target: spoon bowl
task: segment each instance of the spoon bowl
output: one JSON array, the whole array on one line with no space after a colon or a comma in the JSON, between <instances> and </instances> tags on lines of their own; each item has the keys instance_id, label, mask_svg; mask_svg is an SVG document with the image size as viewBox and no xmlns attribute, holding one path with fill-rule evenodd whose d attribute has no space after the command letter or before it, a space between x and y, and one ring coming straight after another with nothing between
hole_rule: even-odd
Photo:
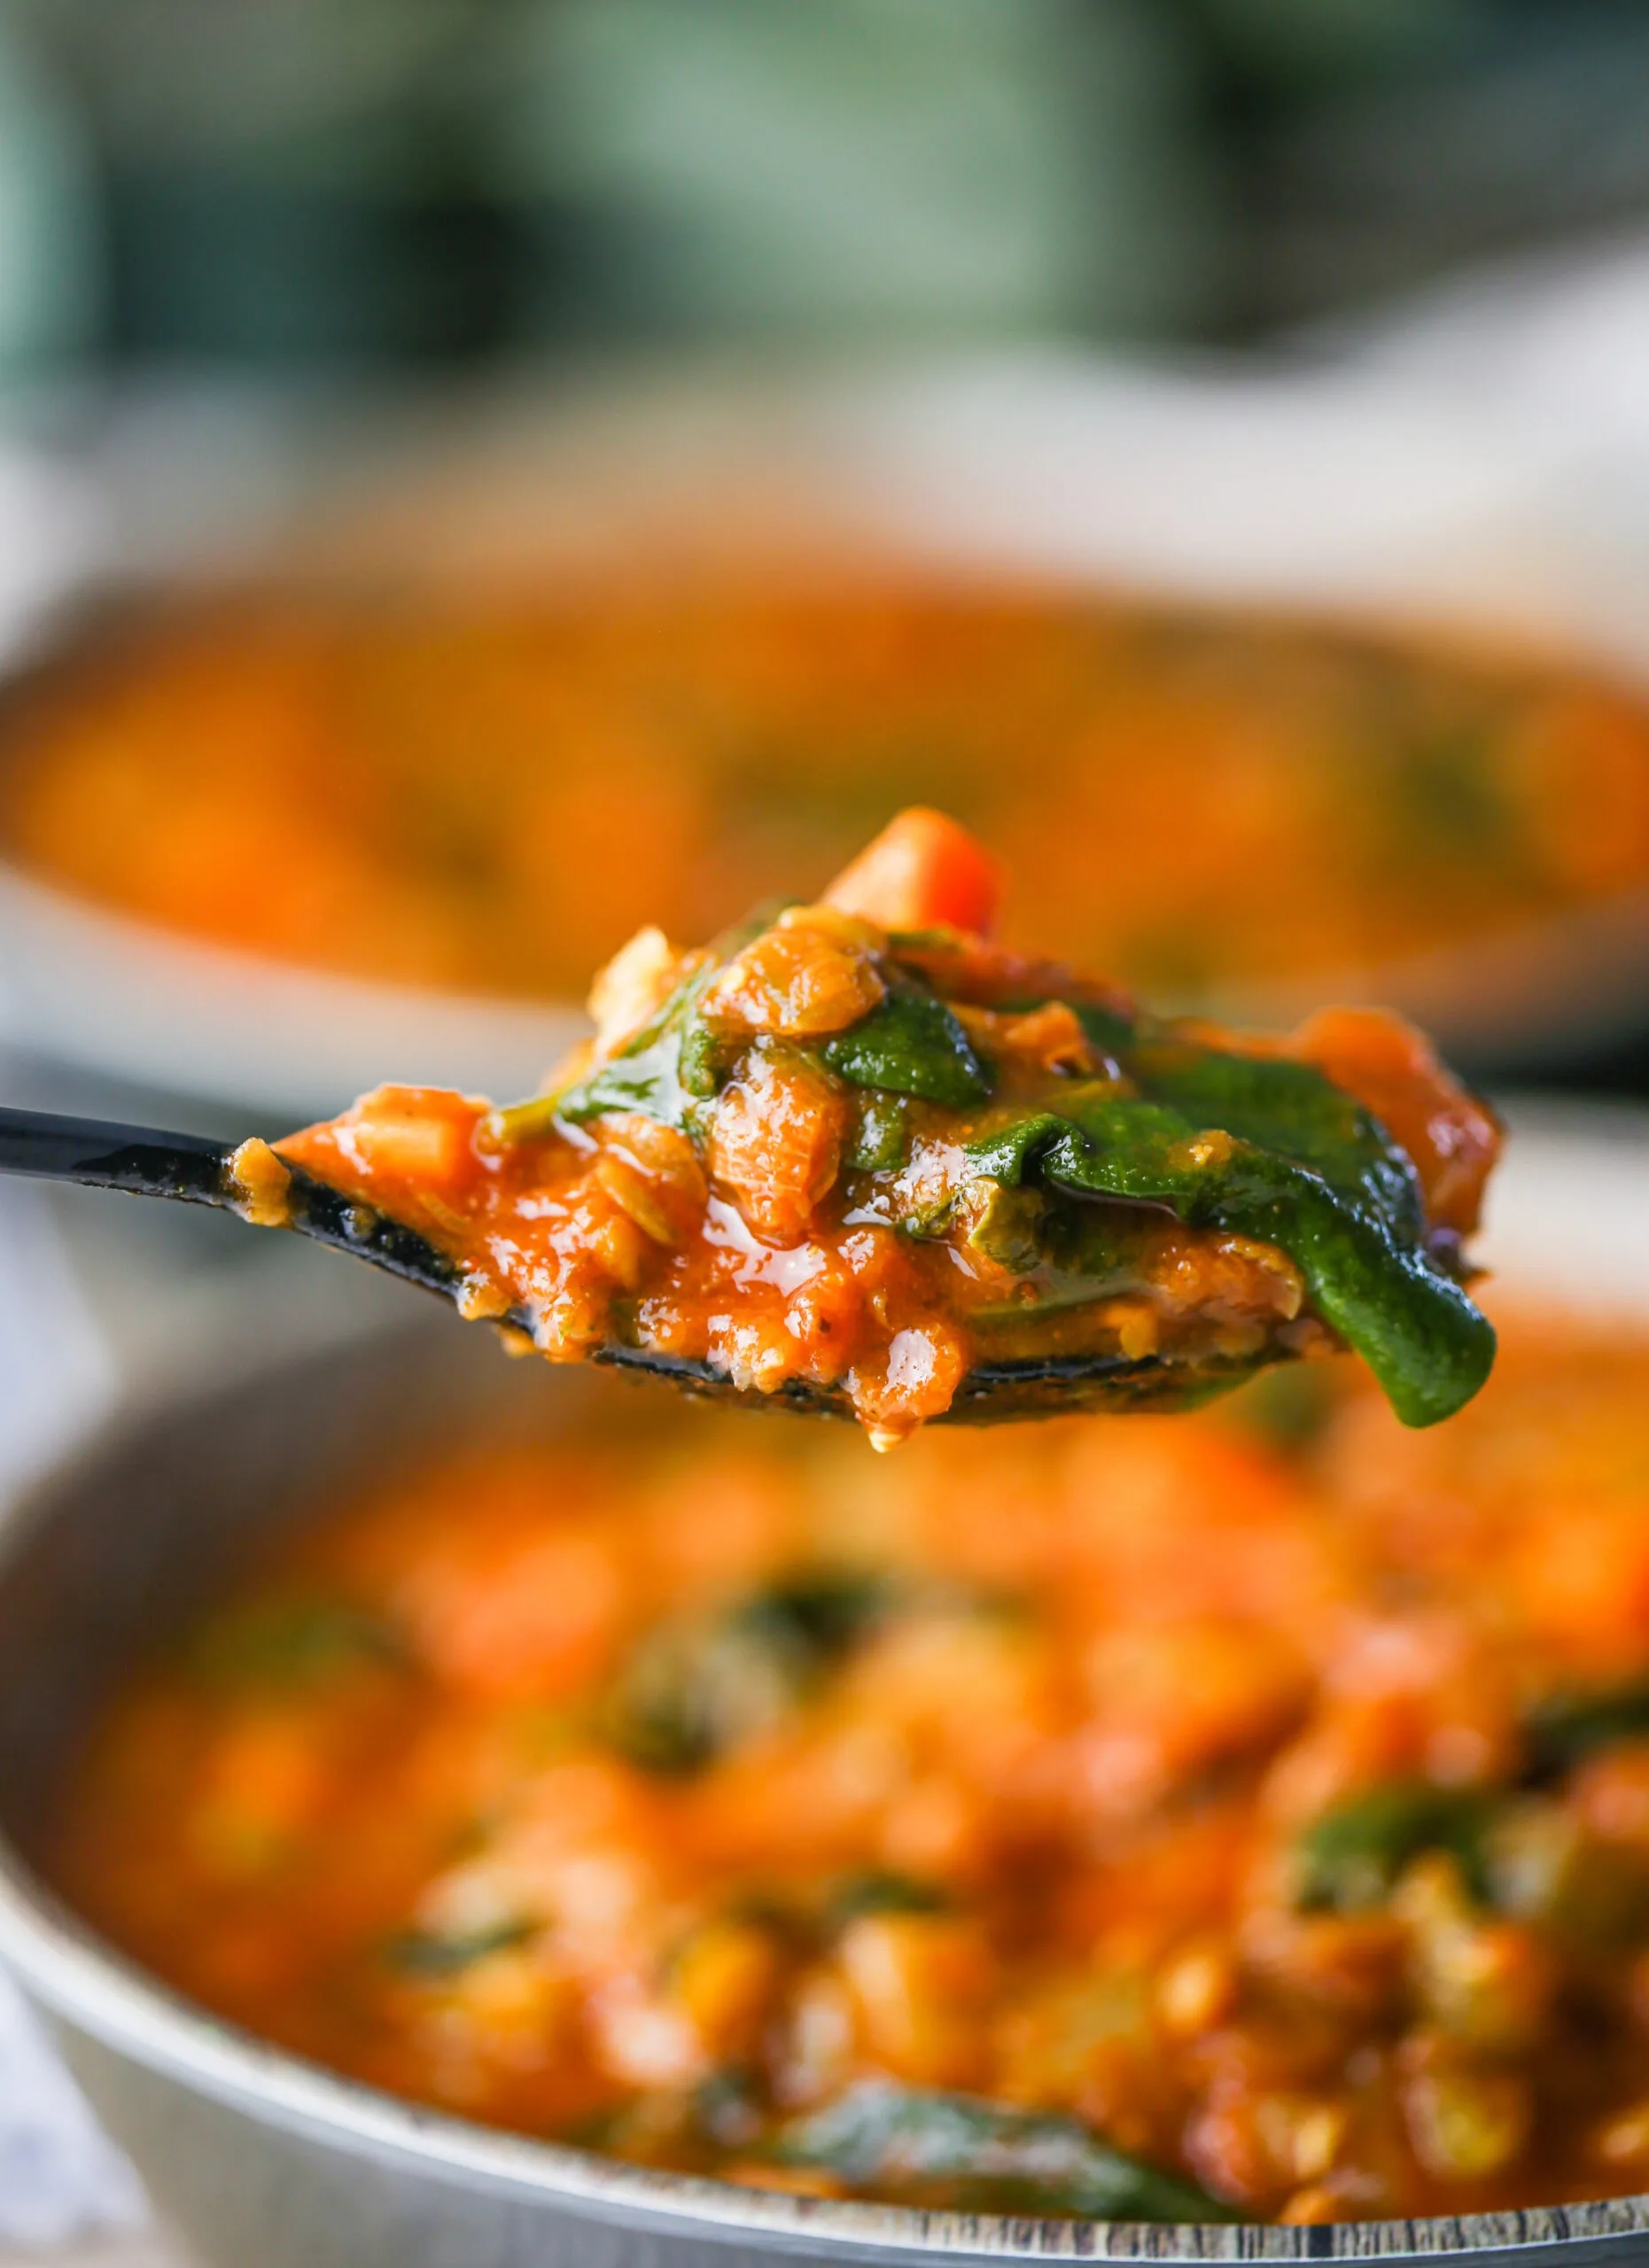
<instances>
[{"instance_id":1,"label":"spoon bowl","mask_svg":"<svg viewBox=\"0 0 1649 2268\"><path fill-rule=\"evenodd\" d=\"M977 1425L1098 1411L1184 1407L1239 1381L1255 1367L1250 1363L1175 1361L1169 1357L1068 1355L976 1366L963 1377L950 1408L930 1423ZM704 1362L609 1344L592 1355L596 1363L633 1375L665 1379L688 1394L760 1409L780 1409L807 1416L855 1419L852 1404L844 1390L792 1378L770 1394L743 1388Z\"/></svg>"},{"instance_id":2,"label":"spoon bowl","mask_svg":"<svg viewBox=\"0 0 1649 2268\"><path fill-rule=\"evenodd\" d=\"M239 1146L175 1132L16 1108L0 1108L0 1171L220 1208L252 1219L247 1192L236 1170ZM934 1422L973 1425L1086 1411L1178 1408L1238 1382L1256 1366L1239 1358L1186 1360L1158 1355L1055 1355L1046 1357L976 1365L961 1380L950 1410ZM463 1299L466 1280L460 1266L416 1230L290 1163L280 1225L457 1304ZM658 1379L696 1397L820 1418L854 1418L846 1391L792 1378L771 1394L741 1386L707 1363L610 1341L591 1351L588 1360L635 1377ZM533 1336L533 1317L518 1307L489 1318L509 1333L512 1348Z\"/></svg>"}]
</instances>

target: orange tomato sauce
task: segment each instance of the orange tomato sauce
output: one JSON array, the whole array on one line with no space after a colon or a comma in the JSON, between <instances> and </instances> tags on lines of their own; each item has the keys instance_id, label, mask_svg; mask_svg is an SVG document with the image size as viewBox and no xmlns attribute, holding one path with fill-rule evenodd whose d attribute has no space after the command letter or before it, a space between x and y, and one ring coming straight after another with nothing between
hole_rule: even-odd
<instances>
[{"instance_id":1,"label":"orange tomato sauce","mask_svg":"<svg viewBox=\"0 0 1649 2268\"><path fill-rule=\"evenodd\" d=\"M1201 1416L924 1438L881 1462L852 1433L653 1407L595 1382L565 1438L512 1448L482 1441L316 1517L118 1694L65 1798L53 1871L98 1927L186 1994L296 2053L463 2117L735 2179L907 2196L896 2179L846 2173L797 2142L867 2079L920 2098L1057 2115L1244 2217L1306 2221L1484 2210L1644 2190L1649 2178L1649 1340L1512 1315L1497 1377L1451 1425L1404 1433L1367 1382L1345 1367L1281 1373Z\"/></svg>"},{"instance_id":2,"label":"orange tomato sauce","mask_svg":"<svg viewBox=\"0 0 1649 2268\"><path fill-rule=\"evenodd\" d=\"M88 898L191 935L354 975L481 992L565 999L644 920L682 937L707 937L772 889L805 900L896 808L937 802L994 843L1017 877L1006 936L1185 1004L1228 984L1318 977L1331 992L1372 970L1642 886L1649 873L1649 712L1637 695L1585 670L1476 659L1396 641L1033 589L1008 593L912 573L746 580L719 571L674 581L613 579L538 601L248 598L133 622L12 707L0 736L0 837L24 866Z\"/></svg>"}]
</instances>

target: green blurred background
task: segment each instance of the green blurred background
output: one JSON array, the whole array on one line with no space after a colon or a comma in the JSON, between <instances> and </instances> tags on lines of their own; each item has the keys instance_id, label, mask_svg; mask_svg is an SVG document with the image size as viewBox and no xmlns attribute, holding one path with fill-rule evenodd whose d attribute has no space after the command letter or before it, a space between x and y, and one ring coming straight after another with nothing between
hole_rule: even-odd
<instances>
[{"instance_id":1,"label":"green blurred background","mask_svg":"<svg viewBox=\"0 0 1649 2268\"><path fill-rule=\"evenodd\" d=\"M693 343L947 343L1037 338L1245 342L1380 302L1466 262L1628 226L1649 206L1649 5L1614 0L4 0L0 7L0 367L13 377L168 364L451 368L531 353Z\"/></svg>"}]
</instances>

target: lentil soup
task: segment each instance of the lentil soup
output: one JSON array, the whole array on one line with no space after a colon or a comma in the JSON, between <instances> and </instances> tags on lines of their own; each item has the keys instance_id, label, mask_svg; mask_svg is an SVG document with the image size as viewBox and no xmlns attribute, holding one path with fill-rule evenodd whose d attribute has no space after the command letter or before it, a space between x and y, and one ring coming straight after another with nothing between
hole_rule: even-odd
<instances>
[{"instance_id":1,"label":"lentil soup","mask_svg":"<svg viewBox=\"0 0 1649 2268\"><path fill-rule=\"evenodd\" d=\"M1311 2221L1497 2209L1644 2190L1649 2171L1649 1340L1510 1314L1497 1377L1451 1425L1414 1433L1348 1365L1280 1371L1198 1416L923 1439L880 1461L847 1429L766 1428L705 1410L649 1410L617 1386L557 1444L474 1448L329 1509L160 1653L112 1705L64 1801L52 1871L106 1933L189 1995L295 2053L474 2119L742 2182L1007 2211Z\"/></svg>"},{"instance_id":2,"label":"lentil soup","mask_svg":"<svg viewBox=\"0 0 1649 2268\"><path fill-rule=\"evenodd\" d=\"M598 1029L538 1099L508 1109L440 1090L381 1087L338 1119L238 1154L253 1217L280 1223L282 1175L293 1166L424 1237L461 1270L460 1306L559 1362L627 1351L701 1369L751 1398L798 1396L854 1414L884 1448L932 1418L1186 1404L1273 1363L1355 1348L1409 1424L1435 1423L1475 1393L1493 1357L1493 1334L1465 1291L1465 1248L1499 1143L1496 1123L1402 1021L1377 1011L1323 1012L1285 1041L1151 1018L1116 987L989 944L1000 878L992 859L952 820L920 809L900 815L813 905L766 910L708 949L684 951L649 927L598 976L590 1003Z\"/></svg>"},{"instance_id":3,"label":"lentil soup","mask_svg":"<svg viewBox=\"0 0 1649 2268\"><path fill-rule=\"evenodd\" d=\"M1243 985L1304 982L1342 994L1375 972L1641 889L1649 879L1649 712L1637 693L1594 670L1468 653L1325 626L885 572L747 579L706 574L587 583L542 601L277 595L203 602L113 630L8 714L0 744L0 839L24 866L85 897L187 934L352 975L484 993L567 999L642 921L708 937L774 889L805 899L898 806L937 802L1000 847L1017 878L1006 936L1184 1005Z\"/></svg>"}]
</instances>

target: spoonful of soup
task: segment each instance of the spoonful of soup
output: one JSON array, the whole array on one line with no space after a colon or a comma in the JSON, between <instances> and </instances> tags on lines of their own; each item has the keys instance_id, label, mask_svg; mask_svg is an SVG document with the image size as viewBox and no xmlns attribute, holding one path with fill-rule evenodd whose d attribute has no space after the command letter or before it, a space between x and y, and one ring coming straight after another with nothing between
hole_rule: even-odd
<instances>
[{"instance_id":1,"label":"spoonful of soup","mask_svg":"<svg viewBox=\"0 0 1649 2268\"><path fill-rule=\"evenodd\" d=\"M1000 878L987 852L945 817L906 812L812 905L766 906L708 946L685 950L644 928L595 980L594 1032L537 1097L506 1107L443 1090L384 1085L334 1120L231 1150L164 1136L0 1113L0 1166L228 1206L260 1224L292 1227L442 1292L520 1351L654 1373L693 1391L857 1418L883 1448L930 1420L980 1421L1070 1410L1186 1408L1272 1364L1350 1348L1367 1363L1404 1421L1429 1425L1473 1396L1493 1363L1493 1331L1468 1296L1465 1248L1499 1143L1497 1123L1403 1021L1378 1010L1326 1011L1285 1039L1153 1016L1116 988L991 943Z\"/></svg>"}]
</instances>

